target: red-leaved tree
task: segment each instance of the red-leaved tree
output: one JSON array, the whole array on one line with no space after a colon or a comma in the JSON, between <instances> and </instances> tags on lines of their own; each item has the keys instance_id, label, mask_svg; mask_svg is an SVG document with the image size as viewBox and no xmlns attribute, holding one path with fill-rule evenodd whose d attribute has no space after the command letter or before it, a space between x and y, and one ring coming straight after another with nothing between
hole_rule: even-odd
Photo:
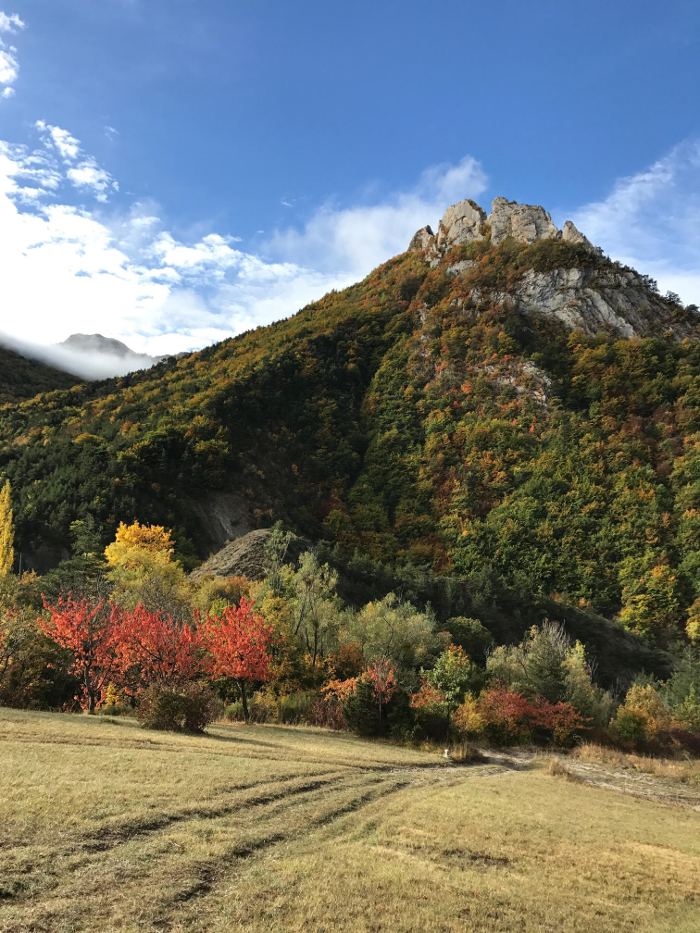
<instances>
[{"instance_id":1,"label":"red-leaved tree","mask_svg":"<svg viewBox=\"0 0 700 933\"><path fill-rule=\"evenodd\" d=\"M70 593L67 597L60 596L57 605L43 604L50 614L49 620L38 618L38 625L47 637L73 654L73 660L69 670L79 679L81 687L80 703L83 708L92 715L103 700L103 694L118 668L117 642L123 611L113 603L102 600L96 603L85 600L75 600Z\"/></svg>"},{"instance_id":2,"label":"red-leaved tree","mask_svg":"<svg viewBox=\"0 0 700 933\"><path fill-rule=\"evenodd\" d=\"M191 626L174 620L169 614L148 611L140 604L135 610L125 612L117 634L117 652L119 660L121 683L130 691L154 684L161 686L178 687L190 681L203 670L198 631Z\"/></svg>"},{"instance_id":3,"label":"red-leaved tree","mask_svg":"<svg viewBox=\"0 0 700 933\"><path fill-rule=\"evenodd\" d=\"M392 698L397 686L396 669L386 657L382 657L375 660L366 670L365 675L372 687L375 697L378 701L379 722L381 732L382 714L382 707Z\"/></svg>"},{"instance_id":4,"label":"red-leaved tree","mask_svg":"<svg viewBox=\"0 0 700 933\"><path fill-rule=\"evenodd\" d=\"M568 744L576 734L588 724L571 705L563 702L552 703L538 697L531 701L520 693L513 692L500 683L482 694L477 707L479 713L495 735L507 743L531 737L533 730L539 729L550 733L554 741L560 744Z\"/></svg>"},{"instance_id":5,"label":"red-leaved tree","mask_svg":"<svg viewBox=\"0 0 700 933\"><path fill-rule=\"evenodd\" d=\"M210 613L199 623L199 632L202 643L207 651L205 663L210 673L218 677L228 677L235 680L240 691L245 721L249 721L246 686L249 681L267 681L270 677L270 649L273 637L272 626L267 624L259 614L253 611L252 604L242 599L238 607L226 607L219 616Z\"/></svg>"}]
</instances>

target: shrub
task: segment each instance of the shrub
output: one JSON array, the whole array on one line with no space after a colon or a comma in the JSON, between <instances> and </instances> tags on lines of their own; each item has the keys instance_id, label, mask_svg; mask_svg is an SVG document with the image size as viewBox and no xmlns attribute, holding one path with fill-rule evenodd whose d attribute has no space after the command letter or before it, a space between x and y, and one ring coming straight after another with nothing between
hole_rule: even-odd
<instances>
[{"instance_id":1,"label":"shrub","mask_svg":"<svg viewBox=\"0 0 700 933\"><path fill-rule=\"evenodd\" d=\"M643 713L637 710L630 709L623 706L618 709L617 715L613 723L613 732L624 742L628 742L638 744L645 742L647 738L647 733L648 717Z\"/></svg>"},{"instance_id":2,"label":"shrub","mask_svg":"<svg viewBox=\"0 0 700 933\"><path fill-rule=\"evenodd\" d=\"M252 723L273 723L278 721L277 706L274 700L265 696L255 695L248 704L248 721ZM229 721L242 722L246 721L245 712L242 701L238 700L225 706L224 717Z\"/></svg>"},{"instance_id":3,"label":"shrub","mask_svg":"<svg viewBox=\"0 0 700 933\"><path fill-rule=\"evenodd\" d=\"M101 707L98 711L98 715L114 717L133 717L137 715L136 708L126 703L115 703Z\"/></svg>"},{"instance_id":4,"label":"shrub","mask_svg":"<svg viewBox=\"0 0 700 933\"><path fill-rule=\"evenodd\" d=\"M414 733L416 738L421 740L440 741L445 740L448 734L449 726L448 710L444 694L432 684L425 679L419 691L412 696L410 700L414 718Z\"/></svg>"},{"instance_id":5,"label":"shrub","mask_svg":"<svg viewBox=\"0 0 700 933\"><path fill-rule=\"evenodd\" d=\"M455 645L463 648L468 655L482 665L486 662L487 656L494 646L494 638L478 619L459 616L448 619L444 627L449 632L451 642Z\"/></svg>"},{"instance_id":6,"label":"shrub","mask_svg":"<svg viewBox=\"0 0 700 933\"><path fill-rule=\"evenodd\" d=\"M379 734L380 728L380 722L378 716L378 707L372 684L365 680L359 679L356 684L354 690L347 699L343 707L343 716L351 730L362 736L373 736Z\"/></svg>"},{"instance_id":7,"label":"shrub","mask_svg":"<svg viewBox=\"0 0 700 933\"><path fill-rule=\"evenodd\" d=\"M587 725L579 714L570 704L561 702L552 703L541 698L529 699L500 685L483 693L477 705L477 712L483 717L486 732L493 742L505 744L513 743L550 741L558 745L571 745L576 735Z\"/></svg>"},{"instance_id":8,"label":"shrub","mask_svg":"<svg viewBox=\"0 0 700 933\"><path fill-rule=\"evenodd\" d=\"M460 735L471 737L476 737L482 735L486 724L483 717L478 710L478 702L469 694L455 712L454 721L455 728Z\"/></svg>"},{"instance_id":9,"label":"shrub","mask_svg":"<svg viewBox=\"0 0 700 933\"><path fill-rule=\"evenodd\" d=\"M354 690L347 699L342 708L342 714L349 729L362 736L376 736L388 732L397 737L406 738L411 736L413 729L413 718L408 695L402 687L396 687L389 701L383 706L382 718L379 717L378 702L373 683L361 677L356 683Z\"/></svg>"},{"instance_id":10,"label":"shrub","mask_svg":"<svg viewBox=\"0 0 700 933\"><path fill-rule=\"evenodd\" d=\"M684 728L690 732L700 734L700 692L692 685L687 695L675 708L673 712L674 719Z\"/></svg>"},{"instance_id":11,"label":"shrub","mask_svg":"<svg viewBox=\"0 0 700 933\"><path fill-rule=\"evenodd\" d=\"M317 699L309 711L307 720L310 725L337 730L346 730L348 727L343 714L343 706L335 699L326 697Z\"/></svg>"},{"instance_id":12,"label":"shrub","mask_svg":"<svg viewBox=\"0 0 700 933\"><path fill-rule=\"evenodd\" d=\"M319 699L318 693L307 693L299 692L284 696L279 699L277 705L277 721L284 724L297 724L309 722L311 711Z\"/></svg>"},{"instance_id":13,"label":"shrub","mask_svg":"<svg viewBox=\"0 0 700 933\"><path fill-rule=\"evenodd\" d=\"M668 708L655 688L651 685L644 685L634 684L627 693L624 705L625 709L638 713L647 719L645 728L647 736L650 737L669 728L671 723L671 719Z\"/></svg>"},{"instance_id":14,"label":"shrub","mask_svg":"<svg viewBox=\"0 0 700 933\"><path fill-rule=\"evenodd\" d=\"M180 689L175 689L153 685L143 692L140 697L137 716L141 724L147 728L161 730L196 733L200 733L221 714L221 704L208 686L190 682Z\"/></svg>"}]
</instances>

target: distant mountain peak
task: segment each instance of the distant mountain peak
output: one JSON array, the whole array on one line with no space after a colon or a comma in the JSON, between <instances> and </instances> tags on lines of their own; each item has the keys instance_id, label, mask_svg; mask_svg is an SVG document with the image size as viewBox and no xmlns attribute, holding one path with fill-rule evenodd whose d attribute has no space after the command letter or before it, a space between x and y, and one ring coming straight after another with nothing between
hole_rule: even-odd
<instances>
[{"instance_id":1,"label":"distant mountain peak","mask_svg":"<svg viewBox=\"0 0 700 933\"><path fill-rule=\"evenodd\" d=\"M139 355L124 343L114 338L108 338L99 333L89 335L77 333L71 335L65 340L58 344L80 352L98 353L108 353L115 356L124 357L132 355Z\"/></svg>"}]
</instances>

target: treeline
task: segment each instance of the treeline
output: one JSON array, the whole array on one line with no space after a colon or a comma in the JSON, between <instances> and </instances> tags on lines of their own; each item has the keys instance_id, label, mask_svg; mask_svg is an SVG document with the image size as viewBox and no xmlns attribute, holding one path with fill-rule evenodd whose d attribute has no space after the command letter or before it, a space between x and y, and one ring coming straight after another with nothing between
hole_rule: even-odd
<instances>
[{"instance_id":1,"label":"treeline","mask_svg":"<svg viewBox=\"0 0 700 933\"><path fill-rule=\"evenodd\" d=\"M267 541L265 579L253 583L243 577L188 579L174 553L172 536L162 526L122 525L103 553L90 523L76 523L72 529L74 555L44 579L26 573L20 580L7 570L11 536L4 538L0 631L0 702L8 705L138 716L147 726L199 731L220 715L248 721L305 723L409 741L486 740L507 745L520 742L568 745L585 736L630 747L672 753L700 748L700 658L688 649L673 674L664 684L642 676L621 696L599 687L582 643L571 641L561 626L552 622L530 629L519 645L499 646L477 618L453 617L440 625L431 607L412 604L391 592L354 610L338 597L336 571L307 551L295 565L285 561L291 536L276 525Z\"/></svg>"}]
</instances>

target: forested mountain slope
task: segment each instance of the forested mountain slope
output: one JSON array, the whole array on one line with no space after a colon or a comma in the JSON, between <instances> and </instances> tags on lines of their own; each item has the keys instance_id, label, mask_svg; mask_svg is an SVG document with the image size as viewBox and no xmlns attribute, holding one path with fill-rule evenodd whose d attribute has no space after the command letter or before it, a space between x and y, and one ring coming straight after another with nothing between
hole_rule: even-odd
<instances>
[{"instance_id":1,"label":"forested mountain slope","mask_svg":"<svg viewBox=\"0 0 700 933\"><path fill-rule=\"evenodd\" d=\"M7 348L0 346L0 405L18 400L31 398L41 392L70 388L78 381L76 377L35 360L30 360Z\"/></svg>"},{"instance_id":2,"label":"forested mountain slope","mask_svg":"<svg viewBox=\"0 0 700 933\"><path fill-rule=\"evenodd\" d=\"M558 232L544 210L497 200L489 217L469 201L449 209L437 233L419 230L408 252L385 263L359 284L309 305L293 318L127 377L51 393L0 410L0 469L14 485L18 549L47 561L58 559L70 521L92 513L109 540L119 520L157 522L174 528L181 552L204 557L230 536L283 519L311 539L324 538L348 556L357 549L384 564L426 566L440 574L494 580L535 593L561 596L610 616L621 612L627 627L654 635L682 629L700 589L700 346L695 337L696 310L659 295L651 281L604 258L570 225Z\"/></svg>"}]
</instances>

